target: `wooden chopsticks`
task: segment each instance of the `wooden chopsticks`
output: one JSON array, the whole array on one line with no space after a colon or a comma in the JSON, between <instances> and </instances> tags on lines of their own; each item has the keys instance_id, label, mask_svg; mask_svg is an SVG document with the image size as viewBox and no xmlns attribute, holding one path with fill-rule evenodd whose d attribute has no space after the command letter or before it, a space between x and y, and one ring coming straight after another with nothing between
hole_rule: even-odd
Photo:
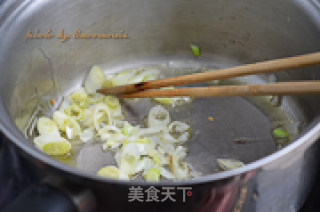
<instances>
[{"instance_id":1,"label":"wooden chopsticks","mask_svg":"<svg viewBox=\"0 0 320 212\"><path fill-rule=\"evenodd\" d=\"M198 97L211 96L240 96L263 95L274 95L281 94L285 95L302 94L318 94L320 91L320 81L288 82L281 82L269 84L249 85L227 86L203 87L193 87L173 89L145 90L148 89L153 89L163 87L191 84L213 80L217 80L240 76L274 72L283 70L309 66L320 64L320 52L314 53L279 59L272 60L239 66L217 70L210 71L202 73L197 73L167 78L134 84L106 88L97 90L97 92L104 94L116 94L128 98L150 98L155 97L190 96Z\"/></svg>"},{"instance_id":2,"label":"wooden chopsticks","mask_svg":"<svg viewBox=\"0 0 320 212\"><path fill-rule=\"evenodd\" d=\"M205 87L192 87L173 89L161 89L141 91L119 95L124 98L145 98L164 97L183 96L198 97L221 96L251 96L274 95L305 95L320 94L320 81L298 81L296 82L281 82L269 84L240 85L223 86Z\"/></svg>"}]
</instances>

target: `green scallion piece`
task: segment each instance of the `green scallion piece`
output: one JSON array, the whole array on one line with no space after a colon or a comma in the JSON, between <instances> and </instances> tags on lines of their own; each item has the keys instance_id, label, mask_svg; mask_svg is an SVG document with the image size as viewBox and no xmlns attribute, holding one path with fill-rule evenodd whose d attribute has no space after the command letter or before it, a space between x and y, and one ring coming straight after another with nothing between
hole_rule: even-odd
<instances>
[{"instance_id":1,"label":"green scallion piece","mask_svg":"<svg viewBox=\"0 0 320 212\"><path fill-rule=\"evenodd\" d=\"M190 47L194 55L194 56L199 57L200 55L200 47L194 44L190 44Z\"/></svg>"},{"instance_id":2,"label":"green scallion piece","mask_svg":"<svg viewBox=\"0 0 320 212\"><path fill-rule=\"evenodd\" d=\"M283 130L284 129L277 128L273 130L273 135L277 138L287 138L289 137L289 133Z\"/></svg>"}]
</instances>

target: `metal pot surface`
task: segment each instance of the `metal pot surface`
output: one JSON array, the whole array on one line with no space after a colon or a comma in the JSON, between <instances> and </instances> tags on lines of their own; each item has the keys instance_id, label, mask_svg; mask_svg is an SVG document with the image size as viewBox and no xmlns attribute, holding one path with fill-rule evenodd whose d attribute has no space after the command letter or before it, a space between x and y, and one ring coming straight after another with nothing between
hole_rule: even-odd
<instances>
[{"instance_id":1,"label":"metal pot surface","mask_svg":"<svg viewBox=\"0 0 320 212\"><path fill-rule=\"evenodd\" d=\"M28 122L39 108L49 114L52 109L48 103L50 99L60 100L62 96L81 84L91 66L101 64L108 73L128 67L153 64L178 70L173 75L198 71L201 67L219 68L318 51L320 47L320 3L315 0L300 1L296 0L230 0L152 1L140 0L124 1L114 0L36 1L3 1L1 7L0 32L1 36L0 51L0 125L3 132L28 160L32 161L40 173L47 173L52 178L63 180L74 187L82 187L91 191L97 202L97 211L113 210L118 211L213 211L221 212L238 211L258 212L271 211L296 211L301 207L313 184L317 165L318 140L320 133L320 98L316 96L300 97L281 97L276 110L266 103L269 97L244 98L214 98L196 102L193 109L188 108L178 116L187 116L201 126L200 135L195 136L189 145L191 162L205 174L192 180L154 183L120 181L106 179L95 176L96 164L102 165L105 161L95 161L95 153L88 156L91 161L79 169L62 163L36 149L33 144L26 138ZM307 80L320 80L319 67L290 70L275 74L244 77L220 83L266 83L272 81ZM288 119L288 126L293 128L297 135L290 144L279 150L273 142L270 131L274 123ZM244 160L246 166L230 171L214 173L216 154L235 155ZM152 186L157 189L162 198L169 192L174 192L174 200L147 201L146 190ZM221 119L215 133L200 117L204 114L205 119L211 111L217 114L216 119ZM254 137L254 141L239 149L227 142L239 136ZM143 202L137 201L129 202L130 192L140 187L144 196ZM202 54L199 58L193 57L189 45L193 43L200 45ZM90 210L78 205L80 212ZM84 155L74 163L80 160L85 161L88 155ZM98 37L99 33L104 34L104 38ZM208 133L202 135L201 130Z\"/></svg>"}]
</instances>

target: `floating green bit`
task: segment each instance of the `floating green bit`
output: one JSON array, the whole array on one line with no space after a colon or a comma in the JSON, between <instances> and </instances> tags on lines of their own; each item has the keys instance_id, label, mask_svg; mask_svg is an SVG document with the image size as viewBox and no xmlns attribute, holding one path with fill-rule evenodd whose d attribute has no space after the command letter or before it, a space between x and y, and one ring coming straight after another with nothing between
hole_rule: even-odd
<instances>
[{"instance_id":1,"label":"floating green bit","mask_svg":"<svg viewBox=\"0 0 320 212\"><path fill-rule=\"evenodd\" d=\"M277 128L273 130L273 135L277 138L287 138L289 137L289 133L282 129L278 128Z\"/></svg>"},{"instance_id":2,"label":"floating green bit","mask_svg":"<svg viewBox=\"0 0 320 212\"><path fill-rule=\"evenodd\" d=\"M200 55L200 47L194 44L190 44L190 46L194 55L194 56L199 57Z\"/></svg>"}]
</instances>

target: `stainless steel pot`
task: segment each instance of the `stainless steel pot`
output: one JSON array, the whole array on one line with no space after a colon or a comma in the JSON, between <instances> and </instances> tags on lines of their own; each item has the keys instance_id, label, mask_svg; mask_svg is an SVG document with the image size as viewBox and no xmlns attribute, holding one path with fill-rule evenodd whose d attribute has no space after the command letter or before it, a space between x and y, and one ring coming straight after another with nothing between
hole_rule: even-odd
<instances>
[{"instance_id":1,"label":"stainless steel pot","mask_svg":"<svg viewBox=\"0 0 320 212\"><path fill-rule=\"evenodd\" d=\"M320 134L319 109L320 104L319 97L284 98L280 107L302 123L302 133L288 146L271 154L269 150L260 154L263 158L252 161L245 167L230 171L206 175L193 180L152 184L137 182L122 182L99 178L94 175L61 163L38 151L22 132L38 106L48 108L49 99L59 99L65 93L80 84L91 65L102 64L113 70L126 66L163 61L189 61L221 67L317 51L320 49L320 3L316 0L301 1L297 0L243 0L153 1L140 0L126 1L112 0L44 1L5 1L1 3L0 84L1 95L0 102L0 123L1 129L29 160L33 161L39 171L88 189L92 191L98 203L97 210L136 211L146 210L157 211L217 211L221 212L234 211L296 211L301 207L313 184L317 162L317 140ZM140 186L145 190L152 185L162 191L164 186L172 187L176 193L183 187L192 190L192 195L187 195L184 202L181 194L176 202L128 202L129 188ZM301 79L305 80L320 79L320 73L315 67L276 74L273 78L280 81ZM73 34L78 29L83 33L117 33L129 36L122 39L81 39ZM190 53L189 43L195 43L202 47L202 56L196 60ZM53 33L54 37L33 39L26 33L31 29L33 36L37 29L42 33ZM62 30L71 37L64 42L55 36ZM205 148L211 148L209 138L204 144ZM269 77L263 76L258 79L268 81ZM250 78L252 82L257 82L258 78ZM207 165L212 163L201 157ZM261 120L256 117L249 117L255 120ZM246 113L244 106L241 112ZM228 126L231 122L222 125Z\"/></svg>"}]
</instances>

